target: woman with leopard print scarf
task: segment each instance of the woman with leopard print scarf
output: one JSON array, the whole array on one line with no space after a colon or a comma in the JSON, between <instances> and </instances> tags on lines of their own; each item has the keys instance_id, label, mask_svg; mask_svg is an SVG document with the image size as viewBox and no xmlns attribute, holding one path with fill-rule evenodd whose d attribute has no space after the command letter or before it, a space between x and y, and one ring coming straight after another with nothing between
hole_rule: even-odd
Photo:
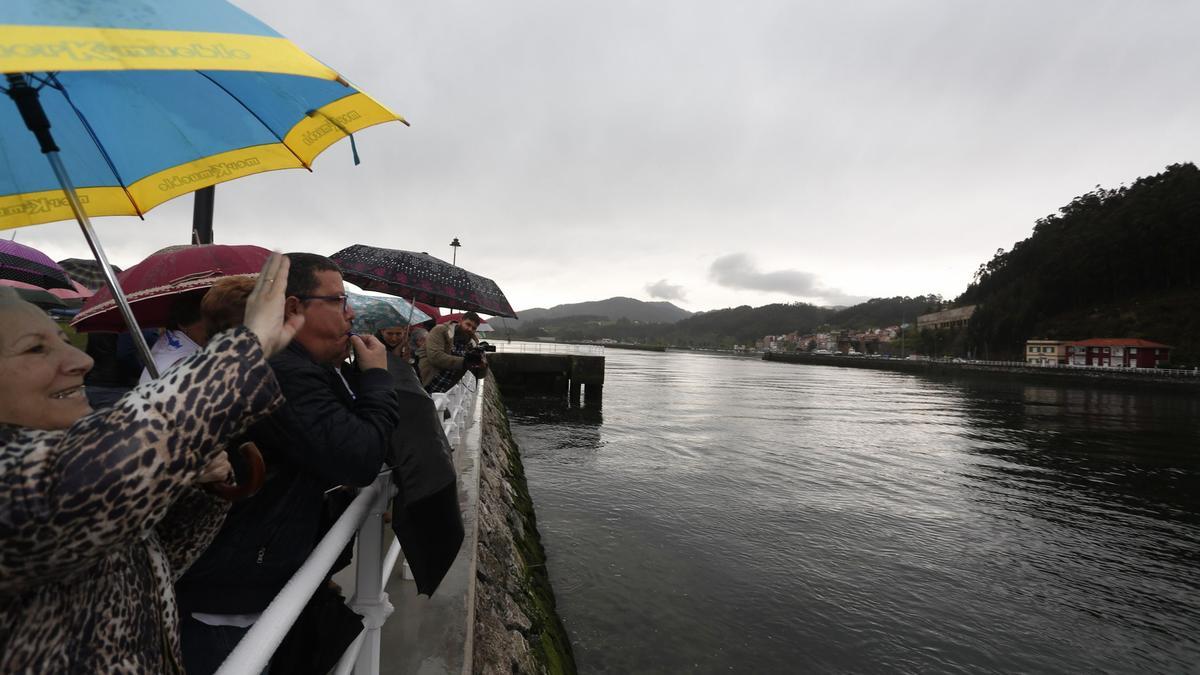
<instances>
[{"instance_id":1,"label":"woman with leopard print scarf","mask_svg":"<svg viewBox=\"0 0 1200 675\"><path fill-rule=\"evenodd\" d=\"M9 295L0 295L0 527L0 672L74 673L79 672L182 673L173 583L212 540L224 519L226 504L196 487L200 483L226 479L225 444L283 401L267 358L288 344L300 323L283 321L288 260L272 253L247 304L245 326L213 336L206 348L182 361L163 378L137 387L111 408L92 413L83 391L83 377L93 364L89 356L71 346L58 326L37 308Z\"/></svg>"}]
</instances>

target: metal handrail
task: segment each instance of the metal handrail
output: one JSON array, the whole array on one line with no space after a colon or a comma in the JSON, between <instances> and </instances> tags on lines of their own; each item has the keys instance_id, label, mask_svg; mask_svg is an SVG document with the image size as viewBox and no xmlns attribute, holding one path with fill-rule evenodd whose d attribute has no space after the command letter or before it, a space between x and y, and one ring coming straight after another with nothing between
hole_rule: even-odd
<instances>
[{"instance_id":1,"label":"metal handrail","mask_svg":"<svg viewBox=\"0 0 1200 675\"><path fill-rule=\"evenodd\" d=\"M370 507L386 486L391 486L390 472L381 476L371 485L363 489L330 529L307 560L273 600L217 671L218 675L233 675L262 672L278 647L319 585L323 583L329 571L347 544L360 528L369 515Z\"/></svg>"},{"instance_id":2,"label":"metal handrail","mask_svg":"<svg viewBox=\"0 0 1200 675\"><path fill-rule=\"evenodd\" d=\"M536 342L506 341L492 343L496 348L496 353L564 354L586 356L605 356L605 350L603 345L593 345L551 342Z\"/></svg>"},{"instance_id":3,"label":"metal handrail","mask_svg":"<svg viewBox=\"0 0 1200 675\"><path fill-rule=\"evenodd\" d=\"M380 631L392 610L385 588L402 553L398 541L394 539L387 549L383 550L384 530L383 516L396 492L390 471L385 471L369 486L362 488L351 504L325 535L301 567L272 601L217 671L218 675L239 675L260 673L265 669L280 644L349 541L358 534L358 546L354 560L356 571L355 594L348 604L364 618L364 629L346 651L333 672L344 675L353 671L362 675L377 675L380 671ZM476 401L475 390L460 382L454 396L437 398L438 412L447 411L450 399L459 401L445 427L452 446L460 450L462 434L456 419L460 410L467 413L464 419L469 420Z\"/></svg>"}]
</instances>

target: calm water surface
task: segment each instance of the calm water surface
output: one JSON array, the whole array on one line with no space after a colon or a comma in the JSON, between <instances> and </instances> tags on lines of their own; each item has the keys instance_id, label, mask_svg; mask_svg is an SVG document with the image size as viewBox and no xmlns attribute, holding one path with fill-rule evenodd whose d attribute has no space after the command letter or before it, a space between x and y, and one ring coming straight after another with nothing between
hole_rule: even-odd
<instances>
[{"instance_id":1,"label":"calm water surface","mask_svg":"<svg viewBox=\"0 0 1200 675\"><path fill-rule=\"evenodd\" d=\"M1200 672L1200 401L1180 395L1019 384L988 379L930 379L898 373L760 362L753 359L682 353L609 352L602 410L569 409L543 401L510 401L514 434L521 445L561 612L583 672Z\"/></svg>"}]
</instances>

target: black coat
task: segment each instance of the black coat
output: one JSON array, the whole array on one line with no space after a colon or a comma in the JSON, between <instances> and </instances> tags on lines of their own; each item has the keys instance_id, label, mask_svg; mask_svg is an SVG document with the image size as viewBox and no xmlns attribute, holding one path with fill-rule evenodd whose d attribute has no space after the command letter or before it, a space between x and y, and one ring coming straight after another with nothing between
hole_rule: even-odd
<instances>
[{"instance_id":1,"label":"black coat","mask_svg":"<svg viewBox=\"0 0 1200 675\"><path fill-rule=\"evenodd\" d=\"M465 535L457 488L457 477L451 454L451 448L443 431L440 417L429 394L425 391L411 366L398 357L389 356L389 370L394 374L401 413L401 423L393 439L393 480L399 490L394 500L392 525L412 571L418 592L431 596L457 556Z\"/></svg>"},{"instance_id":2,"label":"black coat","mask_svg":"<svg viewBox=\"0 0 1200 675\"><path fill-rule=\"evenodd\" d=\"M257 444L267 464L267 477L259 494L234 505L223 528L210 547L176 585L180 607L183 612L242 614L261 612L309 556L320 538L325 491L338 485L367 486L375 479L388 455L391 439L399 420L399 408L392 375L383 369L368 370L356 376L353 395L333 368L314 363L304 348L295 342L270 361L287 403L278 411L252 428L249 438Z\"/></svg>"}]
</instances>

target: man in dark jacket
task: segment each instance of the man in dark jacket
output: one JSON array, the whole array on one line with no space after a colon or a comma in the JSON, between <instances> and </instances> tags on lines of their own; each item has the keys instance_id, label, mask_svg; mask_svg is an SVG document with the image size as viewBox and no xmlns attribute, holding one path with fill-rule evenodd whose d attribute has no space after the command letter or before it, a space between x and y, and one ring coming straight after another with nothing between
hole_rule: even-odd
<instances>
[{"instance_id":1,"label":"man in dark jacket","mask_svg":"<svg viewBox=\"0 0 1200 675\"><path fill-rule=\"evenodd\" d=\"M268 467L267 478L258 495L234 505L223 528L209 548L177 584L185 667L189 675L213 672L314 549L319 540L326 491L339 485L366 486L376 478L389 452L390 440L400 418L394 379L387 369L387 348L373 337L349 336L353 312L348 306L340 270L331 260L314 254L292 253L285 313L303 315L306 320L289 347L270 361L286 400L284 407L251 429L250 437L261 450ZM353 347L357 359L354 391L337 369Z\"/></svg>"}]
</instances>

